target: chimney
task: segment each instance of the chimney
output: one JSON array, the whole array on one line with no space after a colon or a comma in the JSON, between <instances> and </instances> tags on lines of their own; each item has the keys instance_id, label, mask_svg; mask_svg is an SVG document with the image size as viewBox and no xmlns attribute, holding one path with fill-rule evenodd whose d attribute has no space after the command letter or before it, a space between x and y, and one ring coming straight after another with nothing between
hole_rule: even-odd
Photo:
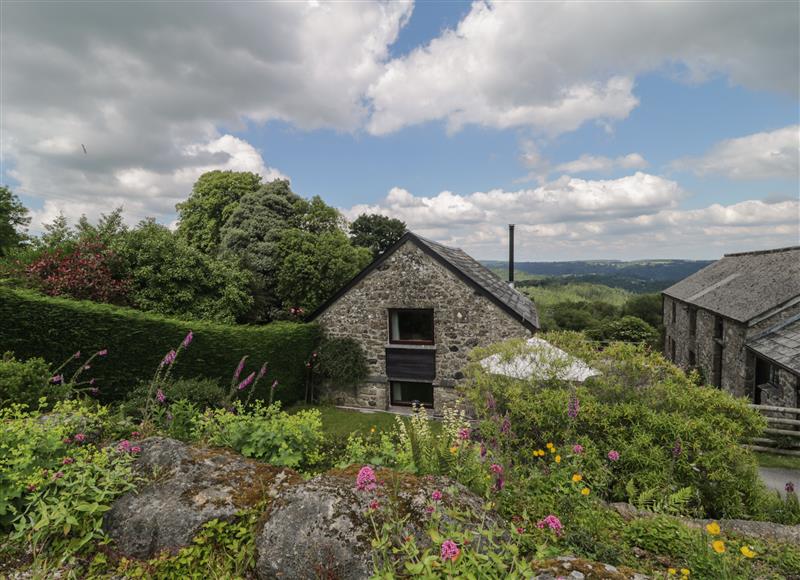
<instances>
[{"instance_id":1,"label":"chimney","mask_svg":"<svg viewBox=\"0 0 800 580\"><path fill-rule=\"evenodd\" d=\"M514 285L514 232L515 224L509 224L509 251L508 274L508 282L513 289Z\"/></svg>"}]
</instances>

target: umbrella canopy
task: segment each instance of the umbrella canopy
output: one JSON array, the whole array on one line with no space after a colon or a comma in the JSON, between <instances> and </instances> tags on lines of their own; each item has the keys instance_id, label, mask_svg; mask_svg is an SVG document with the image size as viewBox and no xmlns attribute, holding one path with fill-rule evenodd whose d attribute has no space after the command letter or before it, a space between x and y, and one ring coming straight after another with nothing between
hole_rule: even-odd
<instances>
[{"instance_id":1,"label":"umbrella canopy","mask_svg":"<svg viewBox=\"0 0 800 580\"><path fill-rule=\"evenodd\" d=\"M492 374L503 375L518 379L545 379L556 378L567 381L583 382L589 378L600 374L600 372L590 367L583 361L554 346L548 342L538 337L533 337L525 342L529 347L527 352L506 360L498 354L492 355L480 361L481 366Z\"/></svg>"}]
</instances>

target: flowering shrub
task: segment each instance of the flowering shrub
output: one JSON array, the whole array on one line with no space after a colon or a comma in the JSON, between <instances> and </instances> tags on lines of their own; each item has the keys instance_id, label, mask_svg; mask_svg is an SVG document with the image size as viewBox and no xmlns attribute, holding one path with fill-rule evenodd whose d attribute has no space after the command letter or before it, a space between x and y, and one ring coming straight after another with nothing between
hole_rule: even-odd
<instances>
[{"instance_id":1,"label":"flowering shrub","mask_svg":"<svg viewBox=\"0 0 800 580\"><path fill-rule=\"evenodd\" d=\"M281 411L279 402L266 406L258 400L251 407L246 407L239 402L234 402L233 411L225 409L208 410L197 418L192 433L194 438L204 440L211 444L230 447L248 457L256 458L276 466L299 467L307 467L313 465L321 459L320 450L323 438L321 414L317 409L305 410L292 414Z\"/></svg>"}]
</instances>

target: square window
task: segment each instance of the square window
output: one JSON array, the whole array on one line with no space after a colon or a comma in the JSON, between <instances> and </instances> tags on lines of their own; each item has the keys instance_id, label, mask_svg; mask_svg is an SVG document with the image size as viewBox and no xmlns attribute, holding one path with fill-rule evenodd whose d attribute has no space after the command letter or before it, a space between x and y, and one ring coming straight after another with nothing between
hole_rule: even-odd
<instances>
[{"instance_id":1,"label":"square window","mask_svg":"<svg viewBox=\"0 0 800 580\"><path fill-rule=\"evenodd\" d=\"M426 407L433 407L433 386L429 383L408 382L400 381L391 381L391 404L396 405L411 405L416 402L416 403Z\"/></svg>"},{"instance_id":2,"label":"square window","mask_svg":"<svg viewBox=\"0 0 800 580\"><path fill-rule=\"evenodd\" d=\"M427 344L434 344L434 332L433 309L398 309L389 311L390 333L389 339L390 343Z\"/></svg>"}]
</instances>

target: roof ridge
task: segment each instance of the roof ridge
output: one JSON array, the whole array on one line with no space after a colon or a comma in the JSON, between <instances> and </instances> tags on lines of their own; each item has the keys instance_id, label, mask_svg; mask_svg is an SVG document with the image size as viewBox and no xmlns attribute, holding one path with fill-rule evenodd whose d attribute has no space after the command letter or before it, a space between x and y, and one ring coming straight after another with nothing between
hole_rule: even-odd
<instances>
[{"instance_id":1,"label":"roof ridge","mask_svg":"<svg viewBox=\"0 0 800 580\"><path fill-rule=\"evenodd\" d=\"M787 251L796 250L800 250L800 245L796 246L791 246L779 248L760 250L749 251L734 253L728 253L723 255L723 257L733 257L751 255L778 253Z\"/></svg>"}]
</instances>

